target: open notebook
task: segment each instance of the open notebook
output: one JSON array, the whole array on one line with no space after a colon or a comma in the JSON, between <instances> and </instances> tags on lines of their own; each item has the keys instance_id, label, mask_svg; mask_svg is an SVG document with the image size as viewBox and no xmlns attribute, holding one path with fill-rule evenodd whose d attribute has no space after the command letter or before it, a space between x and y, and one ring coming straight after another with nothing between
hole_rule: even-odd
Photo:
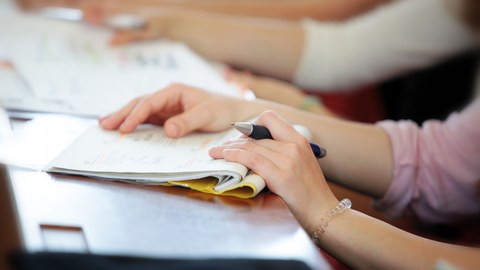
<instances>
[{"instance_id":1,"label":"open notebook","mask_svg":"<svg viewBox=\"0 0 480 270\"><path fill-rule=\"evenodd\" d=\"M242 164L220 160L213 160L208 154L208 149L228 139L237 137L239 133L233 130L217 133L198 133L175 139L169 138L164 134L163 128L149 125L143 126L133 133L127 134L122 134L117 131L107 131L95 125L90 127L52 161L46 167L44 171L88 176L98 178L126 181L141 184L177 185L208 193L227 195L243 198L250 198L255 196L265 187L265 183L261 177L252 173Z\"/></svg>"}]
</instances>

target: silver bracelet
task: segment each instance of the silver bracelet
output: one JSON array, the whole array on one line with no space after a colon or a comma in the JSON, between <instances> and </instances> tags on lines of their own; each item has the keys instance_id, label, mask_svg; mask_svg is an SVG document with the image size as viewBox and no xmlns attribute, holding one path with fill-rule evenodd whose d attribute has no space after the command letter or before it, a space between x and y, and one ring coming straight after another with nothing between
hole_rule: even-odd
<instances>
[{"instance_id":1,"label":"silver bracelet","mask_svg":"<svg viewBox=\"0 0 480 270\"><path fill-rule=\"evenodd\" d=\"M320 219L320 224L315 227L312 234L312 239L315 244L315 245L319 246L323 235L325 232L329 222L332 218L341 214L347 209L351 209L352 203L348 198L346 198L341 201L334 207L325 213L325 216Z\"/></svg>"}]
</instances>

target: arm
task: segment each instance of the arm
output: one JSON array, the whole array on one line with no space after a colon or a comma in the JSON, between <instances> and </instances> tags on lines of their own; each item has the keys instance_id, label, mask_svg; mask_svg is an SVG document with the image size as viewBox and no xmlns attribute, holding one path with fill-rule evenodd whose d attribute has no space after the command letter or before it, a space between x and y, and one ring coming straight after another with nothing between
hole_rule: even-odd
<instances>
[{"instance_id":1,"label":"arm","mask_svg":"<svg viewBox=\"0 0 480 270\"><path fill-rule=\"evenodd\" d=\"M292 78L299 63L303 44L303 33L301 25L297 22L258 18L236 17L197 11L179 10L163 10L159 12L150 11L151 15L145 15L148 19L148 28L142 31L122 31L113 37L112 45L122 45L137 40L164 37L185 42L194 50L208 58L227 63L234 66L252 70L258 73L264 73L288 80Z\"/></svg>"},{"instance_id":2,"label":"arm","mask_svg":"<svg viewBox=\"0 0 480 270\"><path fill-rule=\"evenodd\" d=\"M310 21L299 22L239 17L181 10L152 14L148 21L149 28L143 32L133 31L123 32L114 37L113 43L119 45L139 39L152 38L161 36L186 42L195 50L206 57L225 62L240 68L295 82L303 88L336 91L343 89L352 89L361 85L385 80L406 72L426 67L472 47L475 42L475 37L448 9L443 0L423 0L421 1L399 1L386 6L376 11L343 23L321 23Z\"/></svg>"},{"instance_id":3,"label":"arm","mask_svg":"<svg viewBox=\"0 0 480 270\"><path fill-rule=\"evenodd\" d=\"M454 11L444 0L422 0L418 1L398 1L380 8L372 12L343 23L323 23L311 21L304 21L303 26L305 39L302 57L294 78L295 83L303 88L329 91L342 89L347 90L363 85L386 80L405 73L427 67L471 48L476 45L476 37L460 19L455 16Z\"/></svg>"},{"instance_id":4,"label":"arm","mask_svg":"<svg viewBox=\"0 0 480 270\"><path fill-rule=\"evenodd\" d=\"M366 124L361 124L297 110L286 105L260 100L254 102L217 96L181 85L174 85L166 89L135 100L117 112L101 120L103 128L112 129L119 129L123 132L132 132L140 123L149 122L157 124L164 124L167 135L174 137L182 136L194 130L209 131L217 131L229 128L232 122L249 119L259 115L266 110L273 110L292 123L304 125L312 132L314 142L327 147L329 153L327 157L321 161L322 167L328 177L332 180L376 197L381 197L387 189L393 176L393 162L390 143L388 136L381 128Z\"/></svg>"},{"instance_id":5,"label":"arm","mask_svg":"<svg viewBox=\"0 0 480 270\"><path fill-rule=\"evenodd\" d=\"M273 109L291 122L306 125L315 135L315 141L327 147L329 154L321 164L326 173L377 197L383 195L390 184L393 173L392 148L385 132L380 128L370 125L358 124L294 110L286 106L264 101L251 102L212 94L181 85L174 85L166 89L135 100L117 112L100 119L101 126L108 129L119 129L123 132L132 132L140 123L149 122L164 125L166 135L173 137L182 136L194 130L209 131L218 131L228 128L231 122L247 119L257 115L265 109ZM338 202L328 187L320 167L312 154L308 142L288 123L273 112L266 112L256 122L269 128L275 140L263 140L255 141L239 139L211 149L210 156L242 163L263 177L270 190L282 198L305 229L310 233L320 222L325 213ZM460 266L474 269L480 262L478 251L428 240L410 234L350 209L341 215L330 220L329 225L322 238L321 247L355 269L431 269L437 260L443 259Z\"/></svg>"},{"instance_id":6,"label":"arm","mask_svg":"<svg viewBox=\"0 0 480 270\"><path fill-rule=\"evenodd\" d=\"M334 116L334 113L327 109L316 96L312 96L305 93L300 89L294 85L277 79L254 75L248 72L240 72L227 68L225 74L226 79L231 83L233 83L241 89L250 90L254 93L256 98L268 100L294 107L305 111Z\"/></svg>"},{"instance_id":7,"label":"arm","mask_svg":"<svg viewBox=\"0 0 480 270\"><path fill-rule=\"evenodd\" d=\"M239 1L235 0L187 0L183 1L161 0L148 0L132 1L117 0L111 1L110 5L122 6L123 9L135 10L141 8L149 7L172 8L184 8L200 10L228 15L253 16L270 18L293 19L295 20L307 17L320 20L341 20L349 18L372 9L382 3L389 2L392 0L356 0L342 1L320 0L246 0ZM93 8L101 8L104 3L98 3L98 1L89 1L85 6L87 11Z\"/></svg>"},{"instance_id":8,"label":"arm","mask_svg":"<svg viewBox=\"0 0 480 270\"><path fill-rule=\"evenodd\" d=\"M310 151L307 142L289 126L287 122L271 111L263 114L256 122L269 128L276 141L266 140L255 141L241 140L231 141L210 150L210 155L215 158L223 158L230 161L239 162L246 165L264 178L270 190L282 197L304 228L310 233L314 232L316 226L321 224L326 212L338 202L329 189L325 184L325 179ZM405 232L385 223L353 210L348 210L342 214L331 219L322 236L319 246L353 269L433 269L437 261L444 260L467 269L475 269L480 261L478 250L446 244L425 239Z\"/></svg>"},{"instance_id":9,"label":"arm","mask_svg":"<svg viewBox=\"0 0 480 270\"><path fill-rule=\"evenodd\" d=\"M320 247L354 269L435 269L434 265L441 259L462 269L476 269L480 262L480 251L476 249L452 245L427 239L408 233L381 221L354 210L349 210L331 221L324 236ZM310 214L317 216L319 212Z\"/></svg>"},{"instance_id":10,"label":"arm","mask_svg":"<svg viewBox=\"0 0 480 270\"><path fill-rule=\"evenodd\" d=\"M384 121L377 124L388 133L392 145L395 168L393 175L393 181L381 200L376 201L376 207L385 211L391 216L399 216L405 213L412 213L422 221L434 223L447 223L480 213L480 199L478 185L478 181L480 177L480 161L479 157L480 149L480 127L477 123L480 116L480 99L478 99L461 112L451 114L446 121L429 120L423 123L421 128L410 121Z\"/></svg>"}]
</instances>

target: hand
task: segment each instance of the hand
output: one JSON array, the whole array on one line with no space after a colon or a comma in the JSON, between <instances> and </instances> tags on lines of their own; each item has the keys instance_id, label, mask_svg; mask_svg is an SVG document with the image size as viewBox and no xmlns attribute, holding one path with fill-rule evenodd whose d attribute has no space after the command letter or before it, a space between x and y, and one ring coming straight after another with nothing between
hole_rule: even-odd
<instances>
[{"instance_id":1,"label":"hand","mask_svg":"<svg viewBox=\"0 0 480 270\"><path fill-rule=\"evenodd\" d=\"M129 30L125 29L117 30L110 40L111 45L118 46L133 42L158 38L164 37L173 38L169 36L169 30L172 26L186 22L188 17L192 17L195 12L166 6L161 8L154 6L149 6L143 5L129 1L117 0L107 0L101 1L87 0L82 6L85 21L93 25L100 26L104 25L108 17L118 14L126 14L138 16L144 19L146 23L144 28L140 29L133 29Z\"/></svg>"},{"instance_id":2,"label":"hand","mask_svg":"<svg viewBox=\"0 0 480 270\"><path fill-rule=\"evenodd\" d=\"M83 14L83 20L93 25L99 26L103 25L106 19L110 16L121 13L129 13L134 11L135 7L131 5L131 1L111 0L104 0L100 1L96 0L84 0L81 7Z\"/></svg>"},{"instance_id":3,"label":"hand","mask_svg":"<svg viewBox=\"0 0 480 270\"><path fill-rule=\"evenodd\" d=\"M210 35L212 26L210 19L213 15L207 12L183 9L179 8L146 8L137 10L131 13L145 19L145 27L141 29L121 30L117 31L110 40L111 46L119 46L134 42L162 38L166 38L172 40L180 40L194 47L211 45L210 39L204 44L189 43L192 39L195 40L195 36L203 34Z\"/></svg>"},{"instance_id":4,"label":"hand","mask_svg":"<svg viewBox=\"0 0 480 270\"><path fill-rule=\"evenodd\" d=\"M254 92L256 97L263 99L270 100L284 104L290 105L294 107L298 105L296 102L303 99L306 95L301 89L291 84L281 80L269 77L255 75L247 71L237 71L230 68L225 69L225 78L230 82L237 84L241 87L248 88Z\"/></svg>"},{"instance_id":5,"label":"hand","mask_svg":"<svg viewBox=\"0 0 480 270\"><path fill-rule=\"evenodd\" d=\"M225 72L225 78L230 82L237 84L242 89L248 89L252 90L257 98L259 98L276 102L311 112L333 116L335 115L319 102L315 103L308 103L308 106L304 106L307 99L310 101L315 100L310 97L299 88L294 85L278 79L262 76L253 75L249 72L240 72L227 68Z\"/></svg>"},{"instance_id":6,"label":"hand","mask_svg":"<svg viewBox=\"0 0 480 270\"><path fill-rule=\"evenodd\" d=\"M243 139L235 140L213 148L209 152L212 157L240 163L251 169L263 178L270 190L282 198L302 225L308 229L313 228L318 222L317 217L321 217L326 212L337 204L337 200L329 188L319 165L313 154L308 141L289 124L272 111L263 113L256 123L267 127L275 140L257 140Z\"/></svg>"},{"instance_id":7,"label":"hand","mask_svg":"<svg viewBox=\"0 0 480 270\"><path fill-rule=\"evenodd\" d=\"M176 11L168 9L164 9L156 12L153 16L150 12L136 12L136 15L142 18L145 22L145 26L140 29L123 29L117 30L110 40L110 44L113 46L119 46L134 42L163 38L174 39L171 34L173 26L177 26L179 21L184 21L179 19L179 15Z\"/></svg>"},{"instance_id":8,"label":"hand","mask_svg":"<svg viewBox=\"0 0 480 270\"><path fill-rule=\"evenodd\" d=\"M143 123L149 123L163 125L167 136L174 137L180 137L195 130L210 132L214 132L224 130L228 128L232 122L248 119L256 114L255 110L249 109L245 100L232 98L211 93L181 84L173 84L173 85L149 95L136 98L120 110L107 116L99 118L102 127L109 130L118 129L122 132L127 133L132 132L139 125Z\"/></svg>"},{"instance_id":9,"label":"hand","mask_svg":"<svg viewBox=\"0 0 480 270\"><path fill-rule=\"evenodd\" d=\"M80 0L17 0L16 2L21 9L30 11L32 10L36 10L47 7L60 7L73 8L77 8L81 5Z\"/></svg>"}]
</instances>

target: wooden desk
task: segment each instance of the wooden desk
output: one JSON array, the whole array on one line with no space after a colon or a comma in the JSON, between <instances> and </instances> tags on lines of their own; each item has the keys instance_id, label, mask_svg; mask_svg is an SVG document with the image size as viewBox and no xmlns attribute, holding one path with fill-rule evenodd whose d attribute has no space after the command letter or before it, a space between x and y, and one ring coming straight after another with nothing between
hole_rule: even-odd
<instances>
[{"instance_id":1,"label":"wooden desk","mask_svg":"<svg viewBox=\"0 0 480 270\"><path fill-rule=\"evenodd\" d=\"M0 205L2 216L0 236L4 251L19 247L29 252L42 251L62 251L85 252L97 254L131 255L163 258L170 257L209 258L209 257L297 259L305 262L317 269L329 268L305 232L296 221L281 199L274 194L260 194L257 198L246 200L210 195L176 187L145 186L40 172L11 167L8 176L0 180Z\"/></svg>"}]
</instances>

